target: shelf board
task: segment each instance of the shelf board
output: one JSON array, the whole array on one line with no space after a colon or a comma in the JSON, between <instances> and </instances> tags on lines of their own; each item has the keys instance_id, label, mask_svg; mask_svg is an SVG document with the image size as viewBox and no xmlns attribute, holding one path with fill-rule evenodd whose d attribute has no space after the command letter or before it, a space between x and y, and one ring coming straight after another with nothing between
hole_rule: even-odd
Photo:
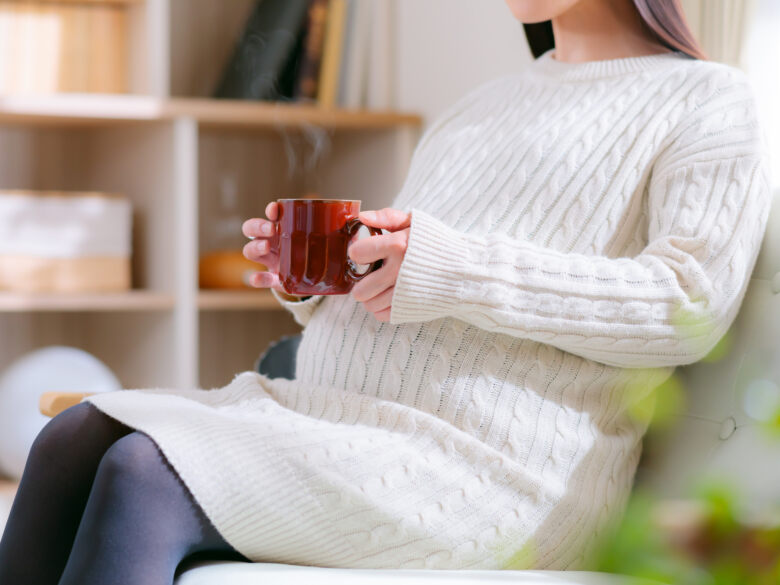
<instances>
[{"instance_id":1,"label":"shelf board","mask_svg":"<svg viewBox=\"0 0 780 585\"><path fill-rule=\"evenodd\" d=\"M115 293L64 294L32 293L0 292L0 313L41 312L117 312L140 311L165 311L173 308L175 304L174 295L140 290Z\"/></svg>"},{"instance_id":2,"label":"shelf board","mask_svg":"<svg viewBox=\"0 0 780 585\"><path fill-rule=\"evenodd\" d=\"M207 127L231 127L272 129L316 126L333 129L369 130L407 126L420 127L422 120L418 115L392 111L380 112L361 110L328 109L314 105L194 98L181 98L163 99L146 96L100 94L54 94L50 95L12 95L0 96L0 123L8 124L73 125L112 125L120 123L165 121L180 118L190 118Z\"/></svg>"},{"instance_id":3,"label":"shelf board","mask_svg":"<svg viewBox=\"0 0 780 585\"><path fill-rule=\"evenodd\" d=\"M154 121L166 119L166 111L163 101L152 97L124 95L85 94L15 95L0 96L0 123L16 124L59 125L57 126L110 125L123 122Z\"/></svg>"},{"instance_id":4,"label":"shelf board","mask_svg":"<svg viewBox=\"0 0 780 585\"><path fill-rule=\"evenodd\" d=\"M53 3L88 4L117 4L124 5L143 4L146 0L38 0L38 2L49 3Z\"/></svg>"},{"instance_id":5,"label":"shelf board","mask_svg":"<svg viewBox=\"0 0 780 585\"><path fill-rule=\"evenodd\" d=\"M198 295L197 302L199 310L217 311L224 310L284 310L268 290L201 290Z\"/></svg>"},{"instance_id":6,"label":"shelf board","mask_svg":"<svg viewBox=\"0 0 780 585\"><path fill-rule=\"evenodd\" d=\"M377 129L404 126L416 127L421 125L421 118L416 115L390 111L386 112L376 111L332 109L312 105L281 103L267 103L236 100L222 100L183 98L176 98L169 101L167 105L174 116L187 116L195 119L205 126L214 127L248 126L270 128L316 126L334 129Z\"/></svg>"}]
</instances>

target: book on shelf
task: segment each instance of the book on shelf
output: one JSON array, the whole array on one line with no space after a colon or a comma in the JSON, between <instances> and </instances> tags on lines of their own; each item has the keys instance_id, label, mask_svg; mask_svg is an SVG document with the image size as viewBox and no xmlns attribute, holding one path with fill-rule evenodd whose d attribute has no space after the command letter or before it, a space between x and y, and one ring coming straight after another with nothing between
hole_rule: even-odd
<instances>
[{"instance_id":1,"label":"book on shelf","mask_svg":"<svg viewBox=\"0 0 780 585\"><path fill-rule=\"evenodd\" d=\"M322 65L319 82L318 102L322 107L334 107L337 103L339 79L344 42L346 11L346 0L330 0L328 14Z\"/></svg>"},{"instance_id":2,"label":"book on shelf","mask_svg":"<svg viewBox=\"0 0 780 585\"><path fill-rule=\"evenodd\" d=\"M224 98L284 101L314 101L323 107L390 109L394 106L395 49L393 36L395 11L394 0L261 0L255 7L234 52L215 95Z\"/></svg>"},{"instance_id":3,"label":"book on shelf","mask_svg":"<svg viewBox=\"0 0 780 585\"><path fill-rule=\"evenodd\" d=\"M329 4L329 0L310 0L307 20L304 50L297 77L295 92L295 100L317 100L320 73L324 47Z\"/></svg>"},{"instance_id":4,"label":"book on shelf","mask_svg":"<svg viewBox=\"0 0 780 585\"><path fill-rule=\"evenodd\" d=\"M356 109L364 106L366 95L366 82L370 41L371 17L372 2L354 0L347 0L346 31L341 66L342 71L340 76L338 102L343 108Z\"/></svg>"},{"instance_id":5,"label":"book on shelf","mask_svg":"<svg viewBox=\"0 0 780 585\"><path fill-rule=\"evenodd\" d=\"M288 101L293 99L298 71L303 52L310 0L261 0L255 7L236 47L215 94L219 98Z\"/></svg>"},{"instance_id":6,"label":"book on shelf","mask_svg":"<svg viewBox=\"0 0 780 585\"><path fill-rule=\"evenodd\" d=\"M338 91L338 104L346 108L392 109L395 104L395 53L396 49L394 36L396 8L395 0L347 0L344 48L341 63L341 73Z\"/></svg>"}]
</instances>

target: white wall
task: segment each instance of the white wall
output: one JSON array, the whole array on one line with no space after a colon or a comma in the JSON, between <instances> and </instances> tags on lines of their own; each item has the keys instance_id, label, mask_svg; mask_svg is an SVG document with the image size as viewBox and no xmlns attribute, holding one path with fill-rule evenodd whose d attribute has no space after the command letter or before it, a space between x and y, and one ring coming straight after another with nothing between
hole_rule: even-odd
<instances>
[{"instance_id":1,"label":"white wall","mask_svg":"<svg viewBox=\"0 0 780 585\"><path fill-rule=\"evenodd\" d=\"M515 20L503 0L394 0L396 4L397 85L395 95L400 110L419 112L424 116L427 125L441 111L477 85L504 74L521 71L532 59L521 24Z\"/></svg>"},{"instance_id":2,"label":"white wall","mask_svg":"<svg viewBox=\"0 0 780 585\"><path fill-rule=\"evenodd\" d=\"M761 122L765 132L772 159L772 178L774 189L780 193L780 109L777 105L780 101L780 69L777 65L780 61L780 37L777 33L780 28L780 2L776 0L759 0L743 55L744 67L752 82L761 116Z\"/></svg>"}]
</instances>

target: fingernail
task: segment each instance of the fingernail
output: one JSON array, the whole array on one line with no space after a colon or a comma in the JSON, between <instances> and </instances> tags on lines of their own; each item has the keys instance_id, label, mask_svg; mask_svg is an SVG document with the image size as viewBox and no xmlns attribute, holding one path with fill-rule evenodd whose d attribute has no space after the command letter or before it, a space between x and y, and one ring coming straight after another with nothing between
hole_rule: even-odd
<instances>
[{"instance_id":1,"label":"fingernail","mask_svg":"<svg viewBox=\"0 0 780 585\"><path fill-rule=\"evenodd\" d=\"M363 214L366 219L370 221L376 221L376 212L372 211L367 211L363 212Z\"/></svg>"}]
</instances>

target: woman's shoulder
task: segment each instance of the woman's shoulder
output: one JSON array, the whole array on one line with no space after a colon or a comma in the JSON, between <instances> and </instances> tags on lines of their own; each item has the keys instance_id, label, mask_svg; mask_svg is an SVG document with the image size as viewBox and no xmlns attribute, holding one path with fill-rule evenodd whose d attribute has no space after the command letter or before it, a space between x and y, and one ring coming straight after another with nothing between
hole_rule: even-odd
<instances>
[{"instance_id":1,"label":"woman's shoulder","mask_svg":"<svg viewBox=\"0 0 780 585\"><path fill-rule=\"evenodd\" d=\"M755 95L752 83L748 75L741 68L720 62L694 59L683 61L674 73L679 77L683 91L681 95L687 103L695 109L700 109L707 104L726 99L743 100L750 102L755 102Z\"/></svg>"},{"instance_id":2,"label":"woman's shoulder","mask_svg":"<svg viewBox=\"0 0 780 585\"><path fill-rule=\"evenodd\" d=\"M674 105L673 125L668 132L656 164L657 168L671 168L683 162L705 156L709 159L744 157L766 157L768 153L768 143L753 84L747 74L737 67L718 62L692 59L676 73L681 76L681 84L672 84L680 98L679 103Z\"/></svg>"}]
</instances>

